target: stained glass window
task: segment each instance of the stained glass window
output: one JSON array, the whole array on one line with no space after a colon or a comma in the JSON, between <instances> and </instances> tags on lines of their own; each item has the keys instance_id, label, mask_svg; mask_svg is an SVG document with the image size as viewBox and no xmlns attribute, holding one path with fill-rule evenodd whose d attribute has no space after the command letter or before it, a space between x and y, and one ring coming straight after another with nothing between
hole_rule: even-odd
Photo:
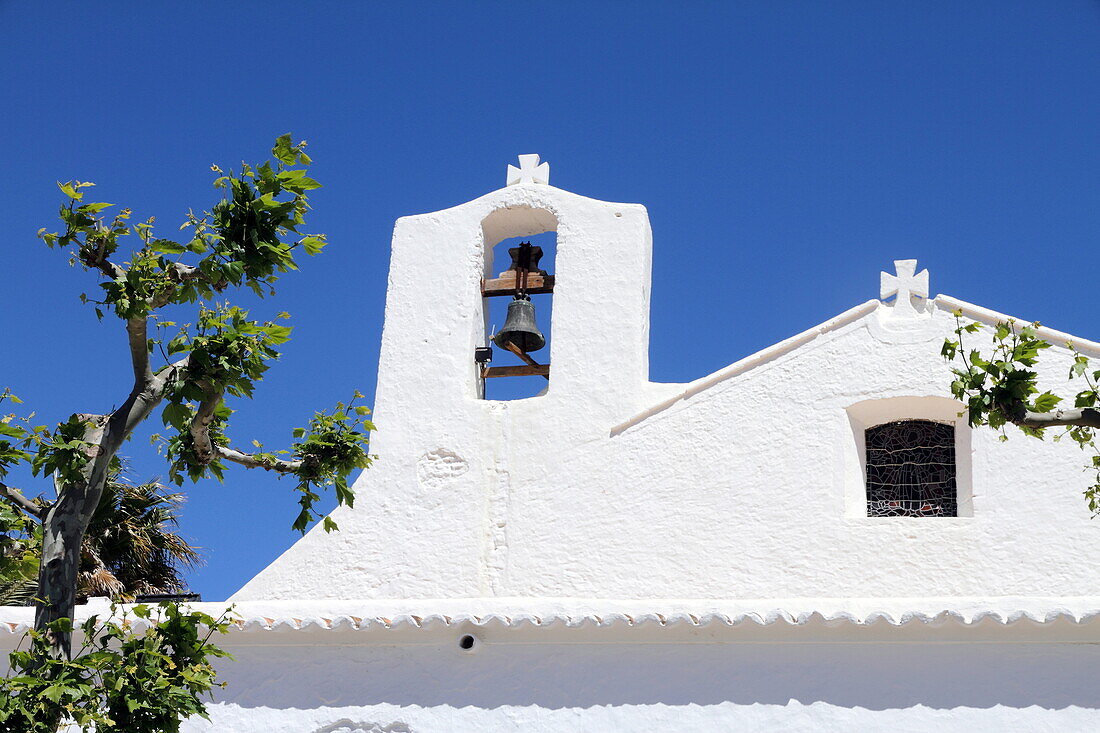
<instances>
[{"instance_id":1,"label":"stained glass window","mask_svg":"<svg viewBox=\"0 0 1100 733\"><path fill-rule=\"evenodd\" d=\"M873 517L908 516L913 517L942 516L957 516L957 503L954 425L928 420L902 420L876 426L865 430L866 449L867 515Z\"/></svg>"}]
</instances>

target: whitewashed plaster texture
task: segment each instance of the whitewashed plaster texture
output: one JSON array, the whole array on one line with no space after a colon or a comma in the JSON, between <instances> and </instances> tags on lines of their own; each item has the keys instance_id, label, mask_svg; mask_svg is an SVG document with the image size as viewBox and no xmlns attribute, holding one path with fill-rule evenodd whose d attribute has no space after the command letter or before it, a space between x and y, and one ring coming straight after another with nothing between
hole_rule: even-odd
<instances>
[{"instance_id":1,"label":"whitewashed plaster texture","mask_svg":"<svg viewBox=\"0 0 1100 733\"><path fill-rule=\"evenodd\" d=\"M472 731L837 730L1065 731L1094 729L1100 696L1086 671L1100 663L1100 648L1093 644L966 643L935 641L936 630L924 626L918 640L834 643L824 628L805 641L737 643L735 632L648 633L585 643L565 630L511 640L506 633L484 631L485 642L474 655L459 650L456 635L422 632L420 642L405 645L363 644L350 633L320 631L285 646L239 644L232 649L238 663L223 666L230 698L213 707L211 723L193 722L188 731L253 730L319 733L339 724L352 731L394 730L424 732Z\"/></svg>"},{"instance_id":2,"label":"whitewashed plaster texture","mask_svg":"<svg viewBox=\"0 0 1100 733\"><path fill-rule=\"evenodd\" d=\"M233 599L523 597L634 598L865 598L911 596L1091 595L1099 590L1094 569L1080 559L1098 554L1100 533L1080 496L1082 455L1073 444L1018 439L1002 444L991 430L972 431L958 420L939 346L955 325L953 299L927 299L929 275L912 260L897 260L897 275L882 274L882 296L899 295L891 304L871 300L807 332L688 385L653 384L647 379L651 234L644 207L595 201L537 183L518 183L452 209L400 219L395 228L375 416L380 429L372 448L381 458L358 480L356 508L337 510L338 534L314 530L238 592ZM541 396L515 401L482 400L472 350L486 340L480 277L500 270L485 258L500 239L557 230L550 388ZM911 416L956 421L961 516L955 518L866 518L861 431L870 424ZM1044 361L1044 379L1065 393L1068 351L1056 346Z\"/></svg>"},{"instance_id":3,"label":"whitewashed plaster texture","mask_svg":"<svg viewBox=\"0 0 1100 733\"><path fill-rule=\"evenodd\" d=\"M593 492L621 490L607 483L606 464L585 478L584 469L596 458L591 449L621 443L609 435L611 427L671 393L672 387L648 383L648 341L651 241L647 215L643 206L594 201L540 183L518 183L449 210L399 219L395 227L374 418L379 428L371 447L380 459L357 483L356 509L335 514L339 533L312 532L238 592L234 598L399 598L542 594L543 579L517 577L514 551L546 553L542 562L560 589L584 585L559 545L538 548L541 534L565 532L581 541L593 528L561 526L586 514ZM483 400L474 351L486 339L486 315L480 291L480 279L505 267L487 260L493 245L508 237L531 235L545 231L557 231L552 339L549 356L554 373L544 396L508 402ZM529 521L541 513L545 525L530 535ZM569 516L549 515L564 502Z\"/></svg>"},{"instance_id":4,"label":"whitewashed plaster texture","mask_svg":"<svg viewBox=\"0 0 1100 733\"><path fill-rule=\"evenodd\" d=\"M356 507L336 510L340 532L312 531L234 595L241 624L223 642L237 658L221 665L228 687L212 710L212 722L190 721L186 730L353 733L449 731L854 730L1062 731L1100 728L1100 692L1093 681L1100 661L1100 582L1091 559L1100 555L1100 525L1090 520L1081 492L1083 455L1073 444L1017 439L1007 442L959 423L939 345L955 328L954 310L989 324L1007 318L943 295L928 299L928 275L907 259L882 278L880 295L817 326L688 384L652 384L648 368L651 232L643 206L595 201L551 187L537 156L522 156L504 188L452 209L399 219L394 234L375 411L377 463L356 481ZM557 231L550 385L541 396L512 401L484 401L473 352L487 337L480 279L504 268L489 259L495 243L547 231ZM866 518L862 430L904 417L955 421L960 516L952 518ZM1064 394L1070 355L1059 345L1045 358L1041 378ZM0 644L10 646L30 621L27 609L5 609ZM1100 355L1100 345L1077 340L1078 349ZM1068 335L1044 330L1047 339L1064 344ZM474 637L471 652L459 647L464 634Z\"/></svg>"}]
</instances>

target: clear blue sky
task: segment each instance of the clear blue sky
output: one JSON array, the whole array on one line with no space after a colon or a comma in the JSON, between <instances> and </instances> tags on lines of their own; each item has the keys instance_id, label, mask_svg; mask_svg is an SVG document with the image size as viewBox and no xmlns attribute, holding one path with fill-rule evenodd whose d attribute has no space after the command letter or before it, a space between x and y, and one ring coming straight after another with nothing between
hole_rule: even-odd
<instances>
[{"instance_id":1,"label":"clear blue sky","mask_svg":"<svg viewBox=\"0 0 1100 733\"><path fill-rule=\"evenodd\" d=\"M188 207L203 209L215 201L208 164L262 158L280 132L307 138L323 188L314 197L313 229L328 233L332 246L282 285L279 300L255 306L258 315L291 310L296 335L251 404L240 405L231 434L246 445L254 436L275 447L313 411L357 389L373 395L392 225L398 216L442 209L498 188L517 153L538 152L553 165L552 184L594 198L645 204L655 229L650 376L659 382L695 379L877 295L877 274L896 258L915 257L931 271L931 289L1092 338L1100 337L1096 320L1100 199L1100 4L1092 0L925 2L493 2L471 3L187 2L0 2L0 128L4 149L0 385L10 385L44 421L108 409L125 397L129 378L124 333L116 323L100 323L76 298L95 281L35 240L36 229L55 226L59 178L97 181L96 199L125 204L173 231ZM223 599L294 541L291 487L242 469L190 489L183 530L208 556L190 582L207 600ZM164 472L163 465L140 438L128 450L142 476Z\"/></svg>"}]
</instances>

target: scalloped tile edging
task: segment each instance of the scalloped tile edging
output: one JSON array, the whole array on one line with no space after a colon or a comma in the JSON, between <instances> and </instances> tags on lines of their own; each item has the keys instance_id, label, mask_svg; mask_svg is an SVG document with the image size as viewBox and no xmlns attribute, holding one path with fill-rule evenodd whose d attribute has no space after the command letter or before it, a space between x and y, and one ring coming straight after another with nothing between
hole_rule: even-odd
<instances>
[{"instance_id":1,"label":"scalloped tile edging","mask_svg":"<svg viewBox=\"0 0 1100 733\"><path fill-rule=\"evenodd\" d=\"M895 627L914 625L940 626L953 624L964 627L990 622L1007 627L1024 621L1041 626L1061 622L1081 625L1100 617L1100 599L1077 599L1077 604L1058 604L1049 599L1022 599L1019 604L983 603L968 599L948 609L949 601L894 601L877 604L860 599L851 605L864 606L866 610L822 610L836 603L822 602L817 610L809 603L792 603L768 609L720 608L723 604L698 602L590 601L577 602L515 599L503 604L492 599L451 599L431 601L248 601L235 604L210 602L193 604L194 608L216 616L233 604L236 629L243 632L279 632L313 630L380 631L384 630L427 631L471 627L491 629L728 628L743 626L765 627L783 623L790 626L823 625L833 627L885 624ZM0 633L22 634L33 624L33 608L0 607ZM106 603L86 604L77 608L77 621L108 610ZM450 606L454 611L416 612L401 609L419 606L427 608ZM145 628L147 622L131 618L135 630ZM473 609L464 612L457 607L464 603ZM926 610L904 610L906 605ZM662 610L647 610L648 605Z\"/></svg>"}]
</instances>

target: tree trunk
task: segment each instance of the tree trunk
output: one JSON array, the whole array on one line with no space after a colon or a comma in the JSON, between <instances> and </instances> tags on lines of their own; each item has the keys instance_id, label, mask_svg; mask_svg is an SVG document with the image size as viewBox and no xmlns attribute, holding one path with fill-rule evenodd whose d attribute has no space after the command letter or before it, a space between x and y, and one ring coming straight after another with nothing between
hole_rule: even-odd
<instances>
[{"instance_id":1,"label":"tree trunk","mask_svg":"<svg viewBox=\"0 0 1100 733\"><path fill-rule=\"evenodd\" d=\"M95 472L90 483L70 484L59 487L59 499L44 519L42 554L39 572L35 629L45 631L47 625L62 618L73 619L76 596L76 583L83 537L104 489L105 477ZM67 631L48 632L55 657L71 658L71 633Z\"/></svg>"},{"instance_id":2,"label":"tree trunk","mask_svg":"<svg viewBox=\"0 0 1100 733\"><path fill-rule=\"evenodd\" d=\"M99 416L83 416L90 425L83 438L92 446L88 451L88 463L81 472L81 480L65 484L55 482L58 498L43 520L43 536L36 605L35 630L46 633L51 643L50 657L71 659L71 631L47 631L47 625L61 619L73 619L76 596L76 583L83 538L104 489L111 461L125 434L115 427L122 418L117 412L106 420ZM135 398L131 398L124 407L128 408Z\"/></svg>"},{"instance_id":3,"label":"tree trunk","mask_svg":"<svg viewBox=\"0 0 1100 733\"><path fill-rule=\"evenodd\" d=\"M83 538L104 490L111 463L118 450L137 425L144 421L161 400L165 382L175 371L171 369L150 383L137 385L127 400L109 416L81 415L89 426L84 438L90 445L87 464L82 471L80 481L57 485L58 499L47 514L43 524L43 542L36 604L35 629L44 633L48 624L61 619L72 619L75 605L77 576ZM52 645L52 657L71 659L71 632L47 632Z\"/></svg>"}]
</instances>

